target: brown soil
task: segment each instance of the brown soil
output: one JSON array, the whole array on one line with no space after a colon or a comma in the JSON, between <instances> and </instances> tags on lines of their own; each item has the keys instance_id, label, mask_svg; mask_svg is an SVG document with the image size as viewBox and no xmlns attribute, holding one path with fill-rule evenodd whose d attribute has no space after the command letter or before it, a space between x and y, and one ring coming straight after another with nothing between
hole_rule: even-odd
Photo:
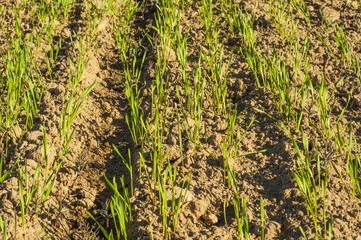
<instances>
[{"instance_id":1,"label":"brown soil","mask_svg":"<svg viewBox=\"0 0 361 240\"><path fill-rule=\"evenodd\" d=\"M154 207L144 170L139 174L139 153L143 152L148 169L151 170L151 159L152 149L148 146L134 145L124 117L130 112L122 83L124 78L114 37L113 24L116 19L110 15L105 17L99 29L98 48L93 47L89 53L89 62L83 74L84 88L96 81L100 84L90 93L90 101L77 118L74 124L77 130L70 148L70 154L62 158L63 162L49 199L37 219L31 211L27 214L25 227L21 227L21 218L19 204L18 171L13 171L0 186L0 215L5 221L10 239L35 239L43 229L40 239L55 233L54 239L91 239L91 230L96 230L97 226L84 211L88 210L107 229L112 228L112 219L104 217L101 213L107 211L112 192L105 182L104 172L109 180L126 175L127 186L130 187L128 171L111 145L117 146L123 156L127 156L130 148L134 173L134 194L131 199L134 220L128 227L128 239L150 239L152 230L155 239L162 239L162 216L159 212L158 190L155 186L156 205ZM238 118L236 124L244 133L254 116L256 119L239 146L240 156L233 161L241 197L246 197L250 239L259 239L261 232L260 197L264 198L266 239L302 239L301 225L309 239L314 239L312 217L307 215L306 205L292 174L297 165L297 153L288 135L277 121L253 109L259 109L278 119L279 113L268 89L256 87L254 76L240 52L233 50L241 47L241 40L232 35L226 23L220 32L220 39L224 40L226 61L231 60L228 88L228 99L232 107L237 106ZM175 234L171 233L171 239L238 239L237 225L233 205L233 193L224 177L222 141L226 138L228 116L216 112L209 96L204 104L200 141L204 149L194 147L191 141L183 138L183 153L179 146L177 117L171 118L171 114L180 110L176 90L181 84L180 65L170 53L166 73L169 77L167 101L169 108L162 150L167 151L171 164L178 165L178 187L192 170L187 200L180 213ZM5 169L9 169L19 157L19 166L27 166L30 175L34 173L37 163L43 160L42 124L45 128L50 162L54 161L59 149L59 125L63 93L66 89L70 69L67 57L72 48L71 39L88 34L85 22L80 16L85 13L84 1L77 1L68 22L62 23L63 30L55 35L62 36L63 44L51 80L48 75L44 52L40 51L38 61L47 81L40 111L35 120L33 128L27 131L20 142L12 135ZM315 33L324 31L320 21L320 14L328 14L331 21L336 21L342 26L349 41L353 43L353 50L360 60L361 16L354 3L347 5L344 0L332 1L305 1L310 12L312 28L309 35L312 49L310 69L315 87L323 71L329 86L330 93L342 76L347 76L335 90L336 103L332 118L334 122L346 105L349 92L357 83L356 77L349 73L343 65L339 66ZM326 197L327 215L333 217L333 239L361 239L361 200L356 197L349 197L337 173L330 167ZM263 54L270 54L275 46L281 53L286 45L272 21L261 9L269 9L269 4L261 1L235 1L252 15L257 2L255 14L255 34ZM313 122L317 127L321 124L318 116L312 113L315 103L310 100L305 104L310 113L305 113L302 123L303 129L310 142L314 143L317 138L322 161L334 160L345 181L346 188L350 191L352 184L347 174L346 155L342 153L337 159L334 145L322 139L321 135L308 122ZM194 3L182 18L182 30L185 35L189 28L188 52L190 77L197 63L201 48L204 52L210 51L205 43L205 33L198 11L199 7ZM152 103L150 83L155 80L154 71L154 62L157 50L145 39L144 44L149 50L143 69L140 86L147 82L142 93L143 98L141 108L150 115ZM154 23L154 15L156 8L154 1L146 1L132 23L134 41L145 37L143 30L156 39L156 33L147 25ZM357 100L361 91L357 85L345 115L340 122L340 127L344 127L350 121L353 125L355 137L360 142L360 106ZM33 25L33 19L23 9L20 13L23 32L39 31L39 26ZM294 16L299 22L296 34L300 34L303 45L308 28L301 14L295 12ZM341 59L337 44L332 40L334 31L331 26L326 38L337 58ZM8 47L6 37L0 29L0 52L5 55ZM6 27L12 28L12 15L8 13L3 21ZM214 4L214 15L221 16L220 4ZM0 3L1 7L10 11L10 3ZM298 134L295 142L302 146L302 135ZM245 154L272 148L266 153ZM47 43L43 43L40 49L47 49ZM3 60L0 60L0 68L4 70ZM67 210L61 214L57 209ZM211 90L206 87L206 96ZM346 139L348 130L343 133ZM184 127L181 134L186 135Z\"/></svg>"}]
</instances>

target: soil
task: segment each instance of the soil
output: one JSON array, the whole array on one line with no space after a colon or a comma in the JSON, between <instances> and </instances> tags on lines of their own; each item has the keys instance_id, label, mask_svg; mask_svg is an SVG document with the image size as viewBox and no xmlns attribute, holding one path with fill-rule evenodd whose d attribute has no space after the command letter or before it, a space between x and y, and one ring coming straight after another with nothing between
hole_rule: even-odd
<instances>
[{"instance_id":1,"label":"soil","mask_svg":"<svg viewBox=\"0 0 361 240\"><path fill-rule=\"evenodd\" d=\"M88 87L94 82L99 83L89 96L89 102L73 123L76 130L70 148L69 154L60 158L62 163L49 198L37 218L31 208L25 218L25 227L21 225L18 170L12 172L0 185L0 215L5 221L9 239L42 239L56 233L51 239L92 239L91 232L95 231L101 240L103 236L95 223L85 211L89 211L108 231L113 227L112 219L106 216L109 212L109 201L113 193L103 177L119 180L122 175L126 176L126 186L130 188L130 179L128 171L112 146L116 146L124 157L131 151L133 170L134 193L131 199L133 220L127 230L129 239L163 239L162 218L159 207L157 186L154 186L155 206L144 169L140 172L139 152L145 157L145 168L151 172L152 146L134 144L125 119L130 110L123 86L124 76L119 57L113 26L117 19L110 14L103 17L96 43L88 53L89 61L83 75L83 87ZM264 87L257 87L253 73L239 51L241 39L234 37L226 22L220 31L220 38L224 43L224 62L230 62L227 98L232 108L237 110L236 127L240 127L240 134L244 133L254 117L255 119L239 146L239 157L230 161L235 170L240 196L246 199L250 239L258 239L261 234L260 198L263 198L265 213L265 239L302 239L301 225L307 237L313 239L315 235L312 218L308 213L305 202L292 173L297 168L297 153L292 142L278 120L280 116L269 90ZM183 180L192 172L187 196L176 226L176 233L169 229L171 239L238 239L237 223L233 206L233 193L224 176L223 150L222 143L227 135L228 115L217 112L211 99L210 87L206 86L206 99L203 106L200 142L203 147L195 147L191 141L183 137L182 152L179 145L178 120L172 114L181 111L176 89L181 86L181 69L174 52L170 51L166 72L168 77L167 96L168 112L162 150L167 153L171 164L178 167L177 185L181 188ZM312 80L317 87L322 71L328 84L329 95L335 87L335 106L330 121L335 122L348 101L348 96L353 86L353 96L339 124L341 129L349 123L353 125L355 139L360 142L361 112L358 97L361 93L356 77L342 64L335 61L315 32L322 33L337 58L342 59L336 42L332 38L335 34L332 25L326 35L321 22L321 16L328 16L330 22L337 22L343 28L348 40L353 43L352 50L360 61L361 51L361 15L354 1L305 1L311 16L311 30L307 25L301 13L293 12L294 20L299 21L296 33L300 35L301 46L305 43L308 30L312 50L310 65ZM77 1L67 21L62 23L62 31L54 33L63 40L57 63L50 78L45 60L48 43L42 42L37 60L46 82L39 113L34 120L34 126L18 141L14 133L10 136L8 156L5 160L5 170L9 169L19 157L19 166L26 166L30 176L34 174L37 164L43 162L43 125L48 145L48 157L50 162L58 161L61 108L71 69L68 60L68 55L73 58L71 40L89 34L84 16L86 4L82 1ZM333 216L333 239L361 239L361 200L348 194L346 189L352 194L352 183L348 176L346 153L336 152L333 141L327 141L312 125L321 126L320 117L314 102L307 98L306 111L302 121L303 131L311 144L311 152L318 146L322 162L333 161L344 179L344 185L335 171L330 165L326 196L326 216ZM132 21L132 38L136 41L143 39L142 45L149 50L143 66L140 86L143 86L141 107L150 123L150 129L154 129L154 121L151 117L152 105L151 82L155 80L154 72L157 53L145 34L157 39L157 33L149 26L154 23L154 14L157 10L155 1L145 1L143 5ZM234 1L255 18L254 29L261 54L270 55L274 49L286 53L286 44L271 19L262 9L269 10L269 2ZM181 28L184 35L188 32L188 66L189 76L193 76L200 52L209 52L198 6L195 2L187 9L182 17ZM19 13L22 31L26 33L40 30L29 13L22 9ZM1 2L0 6L8 11L2 21L6 28L13 29L12 2ZM8 49L7 35L0 29L0 53L5 56ZM224 20L219 3L214 3L214 14ZM302 134L293 132L297 144L302 148ZM186 131L195 127L191 120L187 129L183 126L180 133L185 137ZM4 60L0 59L0 69L5 70ZM341 134L348 140L348 129ZM167 183L168 192L171 197L169 181ZM180 115L180 121L184 124L185 118ZM340 85L336 83L345 76ZM265 111L267 115L254 109ZM168 226L172 226L171 217Z\"/></svg>"}]
</instances>

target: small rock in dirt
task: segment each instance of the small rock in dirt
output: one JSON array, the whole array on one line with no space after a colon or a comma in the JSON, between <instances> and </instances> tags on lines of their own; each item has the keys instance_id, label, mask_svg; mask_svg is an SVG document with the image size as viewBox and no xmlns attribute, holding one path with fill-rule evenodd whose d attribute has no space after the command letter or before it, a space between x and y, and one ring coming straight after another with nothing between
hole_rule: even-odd
<instances>
[{"instance_id":1,"label":"small rock in dirt","mask_svg":"<svg viewBox=\"0 0 361 240\"><path fill-rule=\"evenodd\" d=\"M208 225L214 225L218 223L218 218L215 214L211 213L207 214L206 214L201 217L204 222Z\"/></svg>"},{"instance_id":2,"label":"small rock in dirt","mask_svg":"<svg viewBox=\"0 0 361 240\"><path fill-rule=\"evenodd\" d=\"M179 198L181 193L182 193L182 199L184 198L184 199L184 202L188 202L192 201L194 197L194 193L192 191L188 190L187 193L186 193L186 189L181 190L183 189L181 188L176 186L174 189L174 193L175 199L177 202ZM172 189L167 189L167 199L172 200ZM185 193L187 195L184 197Z\"/></svg>"},{"instance_id":3,"label":"small rock in dirt","mask_svg":"<svg viewBox=\"0 0 361 240\"><path fill-rule=\"evenodd\" d=\"M304 215L303 211L299 210L297 213L297 215L303 217L301 216L305 216Z\"/></svg>"},{"instance_id":4,"label":"small rock in dirt","mask_svg":"<svg viewBox=\"0 0 361 240\"><path fill-rule=\"evenodd\" d=\"M209 209L210 203L210 202L208 199L204 198L200 200L199 199L191 201L190 204L190 209L192 213L197 218L195 219L199 219L201 216L206 214L208 209Z\"/></svg>"},{"instance_id":5,"label":"small rock in dirt","mask_svg":"<svg viewBox=\"0 0 361 240\"><path fill-rule=\"evenodd\" d=\"M106 118L106 121L107 125L111 125L113 121L114 120L110 117Z\"/></svg>"},{"instance_id":6,"label":"small rock in dirt","mask_svg":"<svg viewBox=\"0 0 361 240\"><path fill-rule=\"evenodd\" d=\"M98 144L96 140L95 139L91 139L89 142L89 147L92 148L97 148L98 146Z\"/></svg>"},{"instance_id":7,"label":"small rock in dirt","mask_svg":"<svg viewBox=\"0 0 361 240\"><path fill-rule=\"evenodd\" d=\"M340 13L336 10L332 8L328 7L324 7L323 9L322 7L321 13L322 11L322 16L326 21L330 21L331 23L339 20L340 18Z\"/></svg>"},{"instance_id":8,"label":"small rock in dirt","mask_svg":"<svg viewBox=\"0 0 361 240\"><path fill-rule=\"evenodd\" d=\"M87 209L93 206L94 204L91 200L87 199L82 199L78 201L77 204L77 205Z\"/></svg>"},{"instance_id":9,"label":"small rock in dirt","mask_svg":"<svg viewBox=\"0 0 361 240\"><path fill-rule=\"evenodd\" d=\"M93 193L91 189L83 189L81 190L80 191L80 196L93 202L95 201L95 196L94 191Z\"/></svg>"}]
</instances>

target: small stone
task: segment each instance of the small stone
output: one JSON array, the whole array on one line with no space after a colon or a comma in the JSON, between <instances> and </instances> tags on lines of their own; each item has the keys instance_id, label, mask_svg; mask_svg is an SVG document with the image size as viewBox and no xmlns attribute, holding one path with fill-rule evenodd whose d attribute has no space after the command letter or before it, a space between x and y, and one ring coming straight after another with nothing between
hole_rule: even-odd
<instances>
[{"instance_id":1,"label":"small stone","mask_svg":"<svg viewBox=\"0 0 361 240\"><path fill-rule=\"evenodd\" d=\"M95 200L95 194L93 192L92 193L90 189L83 189L81 190L80 191L80 196L91 201L92 202L96 201Z\"/></svg>"},{"instance_id":2,"label":"small stone","mask_svg":"<svg viewBox=\"0 0 361 240\"><path fill-rule=\"evenodd\" d=\"M208 225L214 225L218 223L218 218L215 214L211 213L207 214L206 214L202 216L202 220Z\"/></svg>"},{"instance_id":3,"label":"small stone","mask_svg":"<svg viewBox=\"0 0 361 240\"><path fill-rule=\"evenodd\" d=\"M303 215L304 217L304 214L300 209L297 213L297 215L302 217Z\"/></svg>"},{"instance_id":4,"label":"small stone","mask_svg":"<svg viewBox=\"0 0 361 240\"><path fill-rule=\"evenodd\" d=\"M77 202L78 206L80 206L87 209L93 206L94 204L91 200L87 199L82 199Z\"/></svg>"},{"instance_id":5,"label":"small stone","mask_svg":"<svg viewBox=\"0 0 361 240\"><path fill-rule=\"evenodd\" d=\"M194 193L191 191L190 190L186 191L186 189L181 190L183 189L181 188L176 186L175 188L174 186L174 194L176 202L180 196L180 195L182 191L182 196L180 197L184 198L184 203L185 202L189 202L192 201L194 197ZM167 198L168 200L172 200L172 189L167 189ZM186 196L184 197L184 196L186 192Z\"/></svg>"},{"instance_id":6,"label":"small stone","mask_svg":"<svg viewBox=\"0 0 361 240\"><path fill-rule=\"evenodd\" d=\"M330 21L331 23L339 20L340 18L340 13L334 9L329 7L325 7L320 11L322 12L322 16L326 21Z\"/></svg>"},{"instance_id":7,"label":"small stone","mask_svg":"<svg viewBox=\"0 0 361 240\"><path fill-rule=\"evenodd\" d=\"M114 120L110 117L106 118L106 123L109 125L111 125L113 121Z\"/></svg>"},{"instance_id":8,"label":"small stone","mask_svg":"<svg viewBox=\"0 0 361 240\"><path fill-rule=\"evenodd\" d=\"M89 146L92 148L97 148L98 146L98 144L96 140L95 139L91 139L89 143Z\"/></svg>"},{"instance_id":9,"label":"small stone","mask_svg":"<svg viewBox=\"0 0 361 240\"><path fill-rule=\"evenodd\" d=\"M149 89L145 88L143 90L143 96L146 97L148 96L148 90Z\"/></svg>"}]
</instances>

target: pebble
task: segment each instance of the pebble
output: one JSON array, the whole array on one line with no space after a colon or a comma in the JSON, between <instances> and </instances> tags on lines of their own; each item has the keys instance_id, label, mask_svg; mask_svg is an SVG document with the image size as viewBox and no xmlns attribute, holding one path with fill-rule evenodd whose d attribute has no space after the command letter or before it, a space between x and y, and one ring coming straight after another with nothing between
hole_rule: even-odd
<instances>
[{"instance_id":1,"label":"pebble","mask_svg":"<svg viewBox=\"0 0 361 240\"><path fill-rule=\"evenodd\" d=\"M92 148L97 148L98 146L98 144L96 140L95 139L91 139L89 143L89 146Z\"/></svg>"},{"instance_id":2,"label":"pebble","mask_svg":"<svg viewBox=\"0 0 361 240\"><path fill-rule=\"evenodd\" d=\"M201 216L203 217L201 217L204 222L208 225L214 225L218 223L218 218L215 214L211 213L207 214Z\"/></svg>"},{"instance_id":3,"label":"pebble","mask_svg":"<svg viewBox=\"0 0 361 240\"><path fill-rule=\"evenodd\" d=\"M186 194L186 189L181 190L183 189L181 188L176 186L175 188L174 186L174 192L175 200L178 201L179 196L180 198L180 194L182 191L182 197L183 199L185 192ZM184 200L184 202L188 202L192 201L194 197L194 193L192 191L188 190ZM172 200L172 191L171 189L167 189L167 199Z\"/></svg>"},{"instance_id":4,"label":"pebble","mask_svg":"<svg viewBox=\"0 0 361 240\"><path fill-rule=\"evenodd\" d=\"M340 13L334 9L329 7L324 7L323 9L322 7L321 13L322 11L322 16L326 21L330 21L331 23L339 20L340 18Z\"/></svg>"},{"instance_id":5,"label":"pebble","mask_svg":"<svg viewBox=\"0 0 361 240\"><path fill-rule=\"evenodd\" d=\"M91 200L87 199L82 199L78 201L78 205L84 208L89 208L93 206L94 204Z\"/></svg>"}]
</instances>

